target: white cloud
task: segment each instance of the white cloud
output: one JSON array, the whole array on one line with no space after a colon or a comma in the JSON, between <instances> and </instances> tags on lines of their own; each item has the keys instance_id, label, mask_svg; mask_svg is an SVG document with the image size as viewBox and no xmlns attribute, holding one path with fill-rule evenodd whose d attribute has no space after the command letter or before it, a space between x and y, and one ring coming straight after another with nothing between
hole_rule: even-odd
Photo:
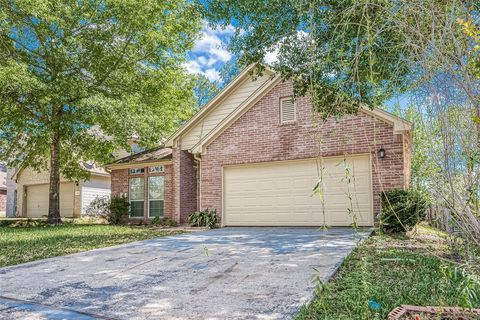
<instances>
[{"instance_id":1,"label":"white cloud","mask_svg":"<svg viewBox=\"0 0 480 320\"><path fill-rule=\"evenodd\" d=\"M197 74L202 72L200 64L196 61L194 60L190 60L184 64L184 66L187 71L188 72L192 74Z\"/></svg>"},{"instance_id":2,"label":"white cloud","mask_svg":"<svg viewBox=\"0 0 480 320\"><path fill-rule=\"evenodd\" d=\"M220 61L223 62L228 62L232 58L232 54L227 50L220 48L215 48L210 51L210 53Z\"/></svg>"},{"instance_id":3,"label":"white cloud","mask_svg":"<svg viewBox=\"0 0 480 320\"><path fill-rule=\"evenodd\" d=\"M204 72L202 73L211 81L216 81L220 80L220 74L216 69L212 68L213 69L208 69Z\"/></svg>"},{"instance_id":4,"label":"white cloud","mask_svg":"<svg viewBox=\"0 0 480 320\"><path fill-rule=\"evenodd\" d=\"M188 72L196 74L202 74L211 80L215 81L220 79L220 75L217 70L224 64L232 59L232 54L225 48L227 40L235 33L235 29L232 25L228 25L225 29L217 28L213 29L206 23L204 23L200 38L195 44L192 54L192 59L185 64L185 67Z\"/></svg>"},{"instance_id":5,"label":"white cloud","mask_svg":"<svg viewBox=\"0 0 480 320\"><path fill-rule=\"evenodd\" d=\"M272 51L267 53L264 58L264 62L267 64L271 65L276 62L278 61L278 48L276 48Z\"/></svg>"}]
</instances>

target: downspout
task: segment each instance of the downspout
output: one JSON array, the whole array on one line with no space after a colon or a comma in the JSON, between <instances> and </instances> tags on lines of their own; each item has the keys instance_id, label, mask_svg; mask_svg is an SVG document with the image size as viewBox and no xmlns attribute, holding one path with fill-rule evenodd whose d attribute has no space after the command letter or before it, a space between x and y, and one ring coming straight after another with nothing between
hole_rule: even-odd
<instances>
[{"instance_id":1,"label":"downspout","mask_svg":"<svg viewBox=\"0 0 480 320\"><path fill-rule=\"evenodd\" d=\"M197 172L196 177L197 181L196 186L197 184L197 210L200 211L201 209L201 153L194 153L193 155L195 163L196 163L197 167Z\"/></svg>"}]
</instances>

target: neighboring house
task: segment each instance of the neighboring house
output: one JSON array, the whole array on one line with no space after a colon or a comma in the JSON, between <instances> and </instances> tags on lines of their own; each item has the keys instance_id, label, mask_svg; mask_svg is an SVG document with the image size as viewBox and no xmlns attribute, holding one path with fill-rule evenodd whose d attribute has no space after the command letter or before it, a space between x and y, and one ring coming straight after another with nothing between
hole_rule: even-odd
<instances>
[{"instance_id":1,"label":"neighboring house","mask_svg":"<svg viewBox=\"0 0 480 320\"><path fill-rule=\"evenodd\" d=\"M87 181L73 182L61 177L60 192L60 213L62 217L80 217L85 211L92 200L99 196L110 196L110 175L102 169L91 165L85 165L85 167L91 174L91 178ZM16 217L43 217L48 215L49 197L49 172L36 172L29 168L22 168L13 174L12 178L17 184L17 200Z\"/></svg>"},{"instance_id":2,"label":"neighboring house","mask_svg":"<svg viewBox=\"0 0 480 320\"><path fill-rule=\"evenodd\" d=\"M7 203L7 168L5 165L0 163L0 217L5 217L6 215Z\"/></svg>"},{"instance_id":3,"label":"neighboring house","mask_svg":"<svg viewBox=\"0 0 480 320\"><path fill-rule=\"evenodd\" d=\"M412 124L381 110L361 109L357 115L344 117L340 120L330 119L324 123L313 113L313 108L307 97L297 97L294 102L292 82L286 82L269 70L254 80L250 75L250 66L241 73L166 142L164 146L119 160L107 166L112 178L112 195L127 196L131 204L130 219L146 221L157 215L172 218L179 222L187 222L188 214L200 209L215 209L222 226L350 226L354 220L360 226L374 225L376 214L381 210L380 195L383 190L408 187L410 178ZM319 182L321 192L313 192Z\"/></svg>"}]
</instances>

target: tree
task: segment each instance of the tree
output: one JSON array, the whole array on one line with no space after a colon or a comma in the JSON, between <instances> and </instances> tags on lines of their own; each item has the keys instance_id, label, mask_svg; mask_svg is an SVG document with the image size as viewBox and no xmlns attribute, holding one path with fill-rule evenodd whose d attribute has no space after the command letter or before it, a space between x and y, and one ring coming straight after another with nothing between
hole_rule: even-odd
<instances>
[{"instance_id":1,"label":"tree","mask_svg":"<svg viewBox=\"0 0 480 320\"><path fill-rule=\"evenodd\" d=\"M59 202L60 173L71 181L89 178L81 163L92 161L102 164L111 160L109 155L118 148L128 149L127 140L135 135L145 146L157 143L191 114L194 105L193 80L181 66L199 31L201 20L188 0L161 1L157 0L133 1L118 1L0 0L0 158L12 166L28 166L38 170L50 169L50 187L48 219L50 223L60 223Z\"/></svg>"},{"instance_id":2,"label":"tree","mask_svg":"<svg viewBox=\"0 0 480 320\"><path fill-rule=\"evenodd\" d=\"M254 0L239 1L229 0L208 0L199 2L202 12L211 23L223 26L234 24L237 30L230 44L231 51L240 56L241 64L261 63L268 52L278 51L278 61L271 66L286 79L292 79L296 95L309 94L314 107L324 118L357 112L361 105L375 106L380 104L394 95L416 86L436 72L448 72L455 76L472 100L476 99L475 83L468 80L471 75L471 69L467 67L471 56L471 42L456 21L461 17L474 21L479 8L477 1L435 0L403 1L375 0L319 0L285 1L267 0L260 3Z\"/></svg>"},{"instance_id":3,"label":"tree","mask_svg":"<svg viewBox=\"0 0 480 320\"><path fill-rule=\"evenodd\" d=\"M201 74L196 74L195 87L195 92L197 103L198 108L202 107L206 104L226 85L237 75L239 71L236 59L234 59L226 63L220 70L220 79L217 81L212 81L208 79L205 75Z\"/></svg>"},{"instance_id":4,"label":"tree","mask_svg":"<svg viewBox=\"0 0 480 320\"><path fill-rule=\"evenodd\" d=\"M197 104L197 107L200 108L206 104L220 91L220 87L218 81L210 81L207 77L202 74L197 74L195 82L195 92Z\"/></svg>"}]
</instances>

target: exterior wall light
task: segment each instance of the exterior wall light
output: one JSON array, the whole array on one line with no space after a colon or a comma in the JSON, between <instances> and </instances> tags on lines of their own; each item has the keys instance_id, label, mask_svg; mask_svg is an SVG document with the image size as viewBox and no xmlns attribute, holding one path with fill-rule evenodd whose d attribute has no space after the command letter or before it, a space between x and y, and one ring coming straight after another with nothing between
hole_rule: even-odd
<instances>
[{"instance_id":1,"label":"exterior wall light","mask_svg":"<svg viewBox=\"0 0 480 320\"><path fill-rule=\"evenodd\" d=\"M384 157L385 159L386 152L384 148L383 149L383 145L378 151L378 154L379 158L383 159Z\"/></svg>"}]
</instances>

